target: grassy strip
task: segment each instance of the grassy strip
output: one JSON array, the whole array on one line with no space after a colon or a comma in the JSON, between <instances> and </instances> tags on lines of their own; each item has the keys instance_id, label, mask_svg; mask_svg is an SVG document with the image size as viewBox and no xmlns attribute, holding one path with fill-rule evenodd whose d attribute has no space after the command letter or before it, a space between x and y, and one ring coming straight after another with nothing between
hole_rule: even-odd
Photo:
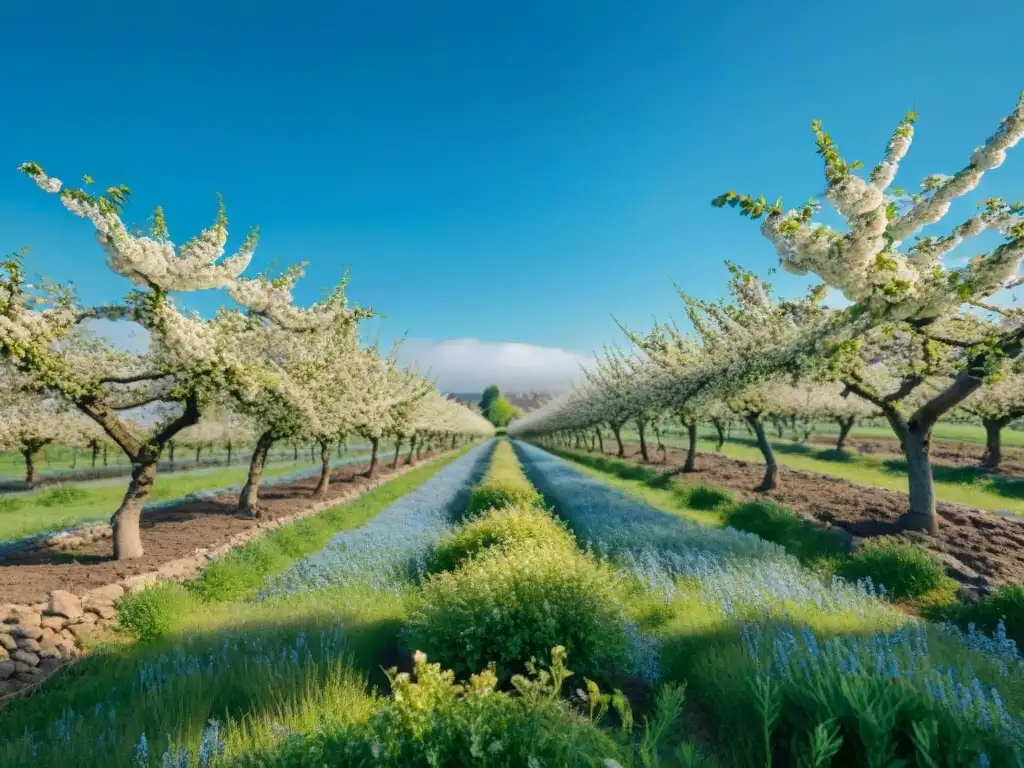
<instances>
[{"instance_id":1,"label":"grassy strip","mask_svg":"<svg viewBox=\"0 0 1024 768\"><path fill-rule=\"evenodd\" d=\"M791 469L828 475L852 482L907 493L906 466L903 457L859 453L851 450L841 452L831 448L797 443L785 440L771 440L779 464ZM978 470L972 467L949 467L933 464L936 496L940 500L967 505L989 511L1004 510L1024 515L1024 481ZM734 438L726 441L720 454L731 458L758 463L764 462L762 455L754 443ZM710 454L715 452L716 442L703 438L698 444L698 451ZM679 448L686 444L683 437L667 436L662 440L666 445Z\"/></svg>"},{"instance_id":2,"label":"grassy strip","mask_svg":"<svg viewBox=\"0 0 1024 768\"><path fill-rule=\"evenodd\" d=\"M678 568L676 554L663 550L663 534L647 537L643 528L633 528L634 569L640 581L653 585L655 593L638 594L629 606L642 629L660 639L663 680L686 682L701 706L728 765L875 765L910 764L935 766L1018 765L1022 731L1019 657L1001 642L974 635L964 636L935 625L908 622L906 617L852 591L823 585L811 590L813 581L782 562L768 564L741 554L707 551L698 563ZM651 489L643 480L613 478L620 489L635 486L645 497ZM566 499L593 497L594 491L580 485ZM665 552L659 574L658 552ZM664 510L674 515L678 503ZM714 496L699 488L703 499Z\"/></svg>"},{"instance_id":3,"label":"grassy strip","mask_svg":"<svg viewBox=\"0 0 1024 768\"><path fill-rule=\"evenodd\" d=\"M688 484L683 477L666 478L657 469L610 457L549 448L550 452L570 461L582 471L614 486L654 507L696 523L745 531L782 546L803 564L827 578L835 574L851 582L868 577L876 584L883 584L894 601L916 610L951 604L956 600L957 585L946 573L941 563L921 547L904 541L872 542L855 554L849 554L844 541L811 524L786 507L770 500L759 500L739 504L729 491L701 484Z\"/></svg>"},{"instance_id":4,"label":"grassy strip","mask_svg":"<svg viewBox=\"0 0 1024 768\"><path fill-rule=\"evenodd\" d=\"M118 605L119 621L122 627L134 632L140 639L151 640L174 633L190 623L192 616L209 612L209 604L241 601L251 597L273 576L283 572L296 561L322 549L334 534L361 526L395 501L413 490L468 450L463 450L411 471L352 500L330 508L321 513L282 527L210 563L196 579L183 583L165 583L121 600Z\"/></svg>"},{"instance_id":5,"label":"grassy strip","mask_svg":"<svg viewBox=\"0 0 1024 768\"><path fill-rule=\"evenodd\" d=\"M459 457L464 450L413 470L351 501L278 530L211 564L217 576L185 585L162 585L121 601L119 609L129 629L63 674L37 695L9 703L0 722L0 765L61 764L73 750L75 766L157 766L184 743L194 753L237 755L274 746L290 733L342 727L364 721L380 706L377 694L367 692L367 675L378 686L388 684L380 668L394 660L396 638L406 612L401 596L364 587L342 587L256 602L240 601L269 575L322 546L333 533L359 526ZM212 728L211 717L226 725ZM151 642L135 642L142 635Z\"/></svg>"},{"instance_id":6,"label":"grassy strip","mask_svg":"<svg viewBox=\"0 0 1024 768\"><path fill-rule=\"evenodd\" d=\"M63 530L89 522L105 521L120 503L124 495L127 479L115 479L63 485L55 488L5 495L0 500L0 541L15 540L49 531ZM211 470L204 469L192 472L158 474L149 502L157 502L178 499L203 490L237 486L244 482L248 471L247 466L240 466ZM303 462L289 462L268 466L264 474L264 478L270 479L303 470L312 470L314 466ZM364 457L352 457L352 461L359 461Z\"/></svg>"}]
</instances>

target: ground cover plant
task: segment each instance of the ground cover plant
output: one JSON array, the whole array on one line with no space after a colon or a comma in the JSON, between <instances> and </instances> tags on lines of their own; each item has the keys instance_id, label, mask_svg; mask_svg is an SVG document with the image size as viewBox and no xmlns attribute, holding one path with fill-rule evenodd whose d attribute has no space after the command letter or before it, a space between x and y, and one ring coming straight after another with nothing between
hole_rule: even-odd
<instances>
[{"instance_id":1,"label":"ground cover plant","mask_svg":"<svg viewBox=\"0 0 1024 768\"><path fill-rule=\"evenodd\" d=\"M687 681L690 699L708 706L723 760L740 765L790 764L818 755L819 764L885 764L900 757L914 764L941 765L1016 764L1020 757L1022 701L1017 686L1024 669L1015 645L999 627L993 637L949 625L921 623L888 608L884 593L866 580L848 586L840 580L823 580L780 551L750 546L737 531L708 529L705 543L697 530L669 538L663 531L669 526L696 528L593 480L538 449L520 444L518 449L531 479L569 522L581 542L601 548L660 598L640 626L659 640L662 679ZM681 539L694 549L688 552L679 548ZM629 536L616 532L616 525L628 529Z\"/></svg>"}]
</instances>

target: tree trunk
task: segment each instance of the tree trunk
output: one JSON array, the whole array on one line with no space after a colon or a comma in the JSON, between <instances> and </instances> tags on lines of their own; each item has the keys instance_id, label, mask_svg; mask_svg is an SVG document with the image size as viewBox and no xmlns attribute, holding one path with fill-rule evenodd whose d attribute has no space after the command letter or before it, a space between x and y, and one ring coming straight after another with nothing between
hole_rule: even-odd
<instances>
[{"instance_id":1,"label":"tree trunk","mask_svg":"<svg viewBox=\"0 0 1024 768\"><path fill-rule=\"evenodd\" d=\"M726 434L720 421L715 420L713 423L717 433L717 439L716 452L720 452L722 449L726 438Z\"/></svg>"},{"instance_id":2,"label":"tree trunk","mask_svg":"<svg viewBox=\"0 0 1024 768\"><path fill-rule=\"evenodd\" d=\"M688 448L686 460L683 469L684 472L693 472L695 469L695 462L697 450L697 422L691 422L686 424L688 435Z\"/></svg>"},{"instance_id":3,"label":"tree trunk","mask_svg":"<svg viewBox=\"0 0 1024 768\"><path fill-rule=\"evenodd\" d=\"M625 450L621 435L621 425L612 424L611 427L617 443L617 457L621 458L625 458Z\"/></svg>"},{"instance_id":4,"label":"tree trunk","mask_svg":"<svg viewBox=\"0 0 1024 768\"><path fill-rule=\"evenodd\" d=\"M601 432L599 428L595 428L596 439L597 439L599 450L601 455L604 455L603 438Z\"/></svg>"},{"instance_id":5,"label":"tree trunk","mask_svg":"<svg viewBox=\"0 0 1024 768\"><path fill-rule=\"evenodd\" d=\"M293 443L293 461L296 462L298 461L298 448L297 443Z\"/></svg>"},{"instance_id":6,"label":"tree trunk","mask_svg":"<svg viewBox=\"0 0 1024 768\"><path fill-rule=\"evenodd\" d=\"M226 444L227 456L227 465L231 466L232 462L233 448L233 443L230 439Z\"/></svg>"},{"instance_id":7,"label":"tree trunk","mask_svg":"<svg viewBox=\"0 0 1024 768\"><path fill-rule=\"evenodd\" d=\"M846 441L848 436L854 425L855 417L850 416L848 417L837 417L837 421L840 427L839 434L836 445L836 450L843 451L846 449Z\"/></svg>"},{"instance_id":8,"label":"tree trunk","mask_svg":"<svg viewBox=\"0 0 1024 768\"><path fill-rule=\"evenodd\" d=\"M330 442L326 440L320 440L319 443L321 450L321 471L319 480L313 495L318 498L326 498L330 480L330 463L331 457Z\"/></svg>"},{"instance_id":9,"label":"tree trunk","mask_svg":"<svg viewBox=\"0 0 1024 768\"><path fill-rule=\"evenodd\" d=\"M765 491L776 489L778 482L778 468L772 447L766 437L764 429L759 417L747 415L746 421L755 435L758 446L762 453L766 464L764 477L762 483L756 490Z\"/></svg>"},{"instance_id":10,"label":"tree trunk","mask_svg":"<svg viewBox=\"0 0 1024 768\"><path fill-rule=\"evenodd\" d=\"M934 484L929 455L930 441L930 429L922 430L911 423L904 431L904 442L907 465L910 502L908 510L898 519L898 524L902 530L936 533L938 529Z\"/></svg>"},{"instance_id":11,"label":"tree trunk","mask_svg":"<svg viewBox=\"0 0 1024 768\"><path fill-rule=\"evenodd\" d=\"M406 464L412 466L415 462L415 453L418 448L418 442L417 437L415 434L410 441L410 447L409 452L407 458Z\"/></svg>"},{"instance_id":12,"label":"tree trunk","mask_svg":"<svg viewBox=\"0 0 1024 768\"><path fill-rule=\"evenodd\" d=\"M34 459L36 451L29 448L21 451L25 462L25 482L30 486L34 486L35 476L35 468Z\"/></svg>"},{"instance_id":13,"label":"tree trunk","mask_svg":"<svg viewBox=\"0 0 1024 768\"><path fill-rule=\"evenodd\" d=\"M371 456L369 468L366 474L368 478L375 478L378 462L379 437L370 437L371 449Z\"/></svg>"},{"instance_id":14,"label":"tree trunk","mask_svg":"<svg viewBox=\"0 0 1024 768\"><path fill-rule=\"evenodd\" d=\"M203 448L197 445L195 455L195 463L197 467L199 466L202 449Z\"/></svg>"},{"instance_id":15,"label":"tree trunk","mask_svg":"<svg viewBox=\"0 0 1024 768\"><path fill-rule=\"evenodd\" d=\"M342 449L341 442L338 442L336 446L336 455L338 459L342 458Z\"/></svg>"},{"instance_id":16,"label":"tree trunk","mask_svg":"<svg viewBox=\"0 0 1024 768\"><path fill-rule=\"evenodd\" d=\"M403 442L401 439L396 439L395 444L395 448L392 466L393 469L398 467L398 463L400 450Z\"/></svg>"},{"instance_id":17,"label":"tree trunk","mask_svg":"<svg viewBox=\"0 0 1024 768\"><path fill-rule=\"evenodd\" d=\"M637 425L639 440L641 455L643 463L649 463L649 457L645 437L646 424L644 420L637 419Z\"/></svg>"},{"instance_id":18,"label":"tree trunk","mask_svg":"<svg viewBox=\"0 0 1024 768\"><path fill-rule=\"evenodd\" d=\"M997 470L1001 463L1001 432L1007 421L1000 419L984 419L983 423L986 433L986 448L985 453L982 459L981 466L986 469Z\"/></svg>"},{"instance_id":19,"label":"tree trunk","mask_svg":"<svg viewBox=\"0 0 1024 768\"><path fill-rule=\"evenodd\" d=\"M92 456L91 457L92 468L95 468L97 460L99 454L100 446L98 442L92 442L91 445Z\"/></svg>"},{"instance_id":20,"label":"tree trunk","mask_svg":"<svg viewBox=\"0 0 1024 768\"><path fill-rule=\"evenodd\" d=\"M784 430L784 422L778 419L774 419L773 423L776 429L778 439L783 439L785 435Z\"/></svg>"},{"instance_id":21,"label":"tree trunk","mask_svg":"<svg viewBox=\"0 0 1024 768\"><path fill-rule=\"evenodd\" d=\"M653 430L656 438L657 449L661 454L663 462L667 460L667 451L662 441L660 429L656 422L653 426Z\"/></svg>"},{"instance_id":22,"label":"tree trunk","mask_svg":"<svg viewBox=\"0 0 1024 768\"><path fill-rule=\"evenodd\" d=\"M103 447L103 463L104 467L108 466L108 449L105 444Z\"/></svg>"},{"instance_id":23,"label":"tree trunk","mask_svg":"<svg viewBox=\"0 0 1024 768\"><path fill-rule=\"evenodd\" d=\"M73 449L72 450L72 460L71 469L75 469L77 465L77 451Z\"/></svg>"},{"instance_id":24,"label":"tree trunk","mask_svg":"<svg viewBox=\"0 0 1024 768\"><path fill-rule=\"evenodd\" d=\"M239 498L239 511L254 517L260 517L257 508L259 488L268 453L274 442L273 434L269 431L262 434L258 439L251 458L248 476Z\"/></svg>"},{"instance_id":25,"label":"tree trunk","mask_svg":"<svg viewBox=\"0 0 1024 768\"><path fill-rule=\"evenodd\" d=\"M415 456L417 460L421 457L422 452L424 445L424 441L422 438L416 446L416 451ZM428 454L429 452L429 439L428 442Z\"/></svg>"},{"instance_id":26,"label":"tree trunk","mask_svg":"<svg viewBox=\"0 0 1024 768\"><path fill-rule=\"evenodd\" d=\"M169 455L169 466L172 471L174 467L175 455L175 445L174 441L169 441L168 445Z\"/></svg>"},{"instance_id":27,"label":"tree trunk","mask_svg":"<svg viewBox=\"0 0 1024 768\"><path fill-rule=\"evenodd\" d=\"M130 484L120 506L111 518L110 523L113 529L113 541L114 557L117 561L142 557L144 552L141 540L140 521L143 506L153 487L156 474L158 454L147 462L133 462L133 466Z\"/></svg>"}]
</instances>

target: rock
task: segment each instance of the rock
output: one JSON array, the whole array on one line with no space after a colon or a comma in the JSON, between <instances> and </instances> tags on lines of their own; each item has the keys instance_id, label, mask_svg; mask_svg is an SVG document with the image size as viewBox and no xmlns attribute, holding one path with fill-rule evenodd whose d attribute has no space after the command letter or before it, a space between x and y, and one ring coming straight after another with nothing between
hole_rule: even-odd
<instances>
[{"instance_id":1,"label":"rock","mask_svg":"<svg viewBox=\"0 0 1024 768\"><path fill-rule=\"evenodd\" d=\"M103 619L109 620L116 617L116 610L112 605L96 604L91 604L86 607L86 616L90 615L97 616ZM93 622L87 622L92 623L96 622L94 617Z\"/></svg>"},{"instance_id":2,"label":"rock","mask_svg":"<svg viewBox=\"0 0 1024 768\"><path fill-rule=\"evenodd\" d=\"M980 602L983 596L980 588L976 586L967 584L961 584L958 588L957 595L959 599L965 602L975 603Z\"/></svg>"},{"instance_id":3,"label":"rock","mask_svg":"<svg viewBox=\"0 0 1024 768\"><path fill-rule=\"evenodd\" d=\"M94 625L90 624L80 624L71 626L70 631L77 640L81 640L86 637L94 631Z\"/></svg>"},{"instance_id":4,"label":"rock","mask_svg":"<svg viewBox=\"0 0 1024 768\"><path fill-rule=\"evenodd\" d=\"M38 666L40 659L35 653L28 651L19 649L11 654L11 658L18 661L33 667Z\"/></svg>"},{"instance_id":5,"label":"rock","mask_svg":"<svg viewBox=\"0 0 1024 768\"><path fill-rule=\"evenodd\" d=\"M42 618L41 622L41 626L45 629L55 630L58 631L64 628L70 620L62 616L53 616L47 615Z\"/></svg>"},{"instance_id":6,"label":"rock","mask_svg":"<svg viewBox=\"0 0 1024 768\"><path fill-rule=\"evenodd\" d=\"M16 624L10 626L8 632L17 642L17 638L25 637L37 640L44 635L41 627L37 625L30 625Z\"/></svg>"},{"instance_id":7,"label":"rock","mask_svg":"<svg viewBox=\"0 0 1024 768\"><path fill-rule=\"evenodd\" d=\"M31 652L37 652L40 647L39 641L30 638L22 637L17 639L18 648Z\"/></svg>"},{"instance_id":8,"label":"rock","mask_svg":"<svg viewBox=\"0 0 1024 768\"><path fill-rule=\"evenodd\" d=\"M59 658L63 656L62 650L55 645L51 644L47 644L41 646L36 652L40 659L50 659Z\"/></svg>"},{"instance_id":9,"label":"rock","mask_svg":"<svg viewBox=\"0 0 1024 768\"><path fill-rule=\"evenodd\" d=\"M2 648L0 648L0 661L3 661L8 659L9 657L9 653L6 649Z\"/></svg>"},{"instance_id":10,"label":"rock","mask_svg":"<svg viewBox=\"0 0 1024 768\"><path fill-rule=\"evenodd\" d=\"M848 551L852 549L854 536L840 526L831 526L824 530L826 534L837 541L844 549Z\"/></svg>"},{"instance_id":11,"label":"rock","mask_svg":"<svg viewBox=\"0 0 1024 768\"><path fill-rule=\"evenodd\" d=\"M83 598L84 602L95 603L113 603L124 596L125 590L121 585L114 583L88 591Z\"/></svg>"},{"instance_id":12,"label":"rock","mask_svg":"<svg viewBox=\"0 0 1024 768\"><path fill-rule=\"evenodd\" d=\"M12 623L24 625L40 625L41 621L41 616L39 611L34 610L30 607L17 605L6 605L7 614L4 619L5 623Z\"/></svg>"},{"instance_id":13,"label":"rock","mask_svg":"<svg viewBox=\"0 0 1024 768\"><path fill-rule=\"evenodd\" d=\"M0 647L1 647L8 651L13 651L17 648L16 642L12 636L4 633L0 633Z\"/></svg>"},{"instance_id":14,"label":"rock","mask_svg":"<svg viewBox=\"0 0 1024 768\"><path fill-rule=\"evenodd\" d=\"M30 674L34 670L34 666L33 666L21 661L15 661L15 675L20 676L24 676Z\"/></svg>"},{"instance_id":15,"label":"rock","mask_svg":"<svg viewBox=\"0 0 1024 768\"><path fill-rule=\"evenodd\" d=\"M50 615L61 616L71 619L79 618L83 613L81 601L78 597L71 593L63 590L55 590L51 592L49 605L46 612Z\"/></svg>"},{"instance_id":16,"label":"rock","mask_svg":"<svg viewBox=\"0 0 1024 768\"><path fill-rule=\"evenodd\" d=\"M5 680L11 677L15 673L16 662L4 660L0 662L0 680Z\"/></svg>"}]
</instances>

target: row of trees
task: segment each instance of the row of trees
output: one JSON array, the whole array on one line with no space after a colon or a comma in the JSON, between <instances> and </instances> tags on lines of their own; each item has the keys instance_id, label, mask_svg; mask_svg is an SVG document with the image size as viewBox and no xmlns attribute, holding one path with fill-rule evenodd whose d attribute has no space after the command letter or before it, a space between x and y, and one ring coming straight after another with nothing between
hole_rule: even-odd
<instances>
[{"instance_id":1,"label":"row of trees","mask_svg":"<svg viewBox=\"0 0 1024 768\"><path fill-rule=\"evenodd\" d=\"M908 465L909 507L899 522L904 529L936 531L937 520L929 451L932 429L939 419L965 414L984 420L990 436L986 462L999 463L999 431L1024 408L1018 362L1024 338L1024 312L988 301L997 292L1018 285L1017 269L1024 252L1024 204L986 198L976 212L943 236L923 236L905 247L906 238L946 217L952 201L974 190L984 173L999 166L1024 133L1024 93L1013 110L956 175L928 175L913 194L891 186L912 139L916 115L909 113L897 126L880 161L865 180L855 173L861 164L846 162L818 120L812 123L818 152L825 164L826 197L847 225L842 232L812 221L820 206L814 199L796 209L729 191L712 201L716 207L729 206L762 223L761 230L774 246L785 269L821 280L807 294L794 299L775 299L769 284L731 263L727 299L706 302L680 292L692 330L684 332L672 324L659 324L644 334L625 329L631 348L607 348L581 386L563 398L513 423L509 431L524 437L600 435L596 428L608 427L623 454L621 430L629 423L639 432L642 458L649 459L645 436L671 414L687 427L691 440L683 471L694 469L697 426L731 416L747 423L765 458L764 490L778 485L778 468L764 428L766 419L833 417L847 433L856 419L877 414L885 418L901 445ZM957 268L946 267L942 259L966 238L986 230L998 231L1004 242ZM843 294L852 305L840 311L821 305L829 287Z\"/></svg>"},{"instance_id":2,"label":"row of trees","mask_svg":"<svg viewBox=\"0 0 1024 768\"><path fill-rule=\"evenodd\" d=\"M213 225L179 247L171 241L162 209L155 209L148 233L127 229L120 215L131 194L126 186L111 187L101 194L66 187L34 162L19 168L45 192L56 195L67 210L91 223L111 270L135 284L120 304L82 306L69 284L26 280L22 251L0 263L0 356L4 363L2 389L11 394L11 414L42 413L57 421L72 412L91 420L96 440L107 439L126 455L133 468L125 497L112 519L115 558L134 558L144 554L139 529L140 512L153 486L158 461L172 444L224 422L223 414L244 425L254 438L247 482L238 502L241 510L258 515L259 485L269 450L279 441L314 441L321 449L322 472L315 494L327 494L332 447L356 434L373 446L369 474L376 472L381 439L410 445L409 461L422 446L454 446L458 440L491 434L494 428L480 415L442 396L416 371L399 368L395 355L360 343L359 324L374 313L347 302L344 277L323 300L309 307L298 307L291 291L304 272L301 264L279 273L244 277L257 243L257 231L250 232L233 254L227 256L228 222L222 202ZM148 332L147 352L134 354L115 348L90 331L88 321L97 319L134 323ZM225 290L233 303L209 318L180 310L171 294ZM44 437L21 443L28 452Z\"/></svg>"}]
</instances>

